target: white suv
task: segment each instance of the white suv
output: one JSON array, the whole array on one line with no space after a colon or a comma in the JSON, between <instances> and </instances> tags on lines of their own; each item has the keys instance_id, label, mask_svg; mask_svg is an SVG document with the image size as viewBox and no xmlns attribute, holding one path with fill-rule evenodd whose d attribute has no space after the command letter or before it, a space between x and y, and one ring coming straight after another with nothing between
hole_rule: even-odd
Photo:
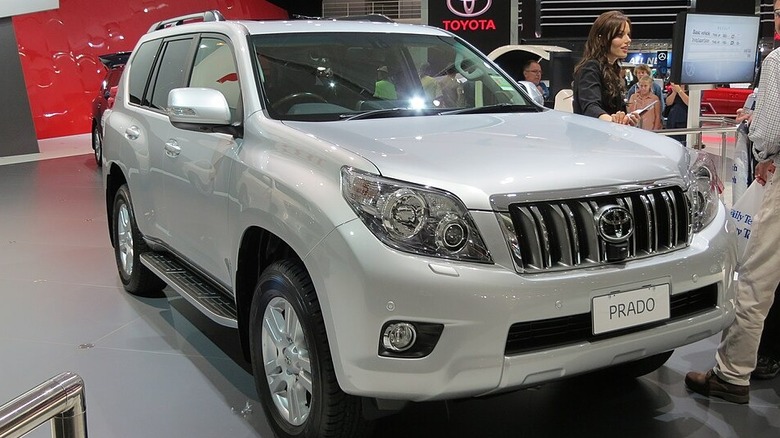
<instances>
[{"instance_id":1,"label":"white suv","mask_svg":"<svg viewBox=\"0 0 780 438\"><path fill-rule=\"evenodd\" d=\"M105 121L104 179L111 237L122 282L130 294L156 294L166 283L215 321L236 328L255 373L258 392L273 428L279 436L360 436L376 414L401 407L405 402L478 396L531 386L612 366L617 374L641 375L660 367L675 348L711 336L734 319L732 280L736 247L718 196L717 177L706 156L651 132L546 109L534 103L504 72L458 37L436 28L390 23L343 21L227 21L210 11L201 23L184 16L154 26L137 44L120 82L114 108Z\"/></svg>"}]
</instances>

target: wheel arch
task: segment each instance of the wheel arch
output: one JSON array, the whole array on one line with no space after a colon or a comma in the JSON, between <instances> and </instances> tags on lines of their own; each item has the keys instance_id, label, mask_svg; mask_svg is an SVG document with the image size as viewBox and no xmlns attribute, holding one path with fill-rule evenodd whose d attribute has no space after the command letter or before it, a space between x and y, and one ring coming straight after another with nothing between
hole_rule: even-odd
<instances>
[{"instance_id":1,"label":"wheel arch","mask_svg":"<svg viewBox=\"0 0 780 438\"><path fill-rule=\"evenodd\" d=\"M116 193L121 186L127 183L127 181L123 173L117 164L113 163L108 169L108 173L105 180L105 202L109 236L112 246L114 246L112 216L114 200Z\"/></svg>"},{"instance_id":2,"label":"wheel arch","mask_svg":"<svg viewBox=\"0 0 780 438\"><path fill-rule=\"evenodd\" d=\"M236 279L236 303L239 334L242 350L246 359L250 361L249 344L249 315L256 286L261 274L268 266L277 261L288 259L296 260L306 269L302 259L289 244L273 233L260 227L250 227L244 232L238 252L238 257Z\"/></svg>"}]
</instances>

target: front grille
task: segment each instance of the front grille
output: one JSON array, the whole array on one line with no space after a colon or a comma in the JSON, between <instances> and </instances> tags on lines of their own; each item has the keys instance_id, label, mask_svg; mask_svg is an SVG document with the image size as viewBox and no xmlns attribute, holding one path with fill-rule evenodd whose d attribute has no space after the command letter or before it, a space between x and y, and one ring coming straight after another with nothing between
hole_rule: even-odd
<instances>
[{"instance_id":1,"label":"front grille","mask_svg":"<svg viewBox=\"0 0 780 438\"><path fill-rule=\"evenodd\" d=\"M505 350L505 355L514 355L543 349L586 341L590 342L614 337L648 328L647 325L593 336L592 319L590 312L565 317L516 323L511 326L509 330ZM659 325L687 318L697 313L707 311L717 307L718 284L713 284L702 288L679 294L670 296L670 319L654 325Z\"/></svg>"},{"instance_id":2,"label":"front grille","mask_svg":"<svg viewBox=\"0 0 780 438\"><path fill-rule=\"evenodd\" d=\"M688 245L692 231L689 201L679 186L667 186L622 193L561 200L511 203L508 208L508 213L497 213L518 270L522 273L545 272L587 267L618 261L622 262L668 252ZM596 216L600 209L611 205L625 207L633 217L634 230L618 260L610 254L611 244L600 236L597 229Z\"/></svg>"}]
</instances>

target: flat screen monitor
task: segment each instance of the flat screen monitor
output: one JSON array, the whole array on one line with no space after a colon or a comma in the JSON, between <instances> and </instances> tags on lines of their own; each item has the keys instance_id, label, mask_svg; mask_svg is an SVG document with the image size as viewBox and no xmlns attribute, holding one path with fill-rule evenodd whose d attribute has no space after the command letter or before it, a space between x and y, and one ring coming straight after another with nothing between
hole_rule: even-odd
<instances>
[{"instance_id":1,"label":"flat screen monitor","mask_svg":"<svg viewBox=\"0 0 780 438\"><path fill-rule=\"evenodd\" d=\"M708 84L752 82L756 70L760 21L760 16L707 14L680 12L673 30L673 61L671 75L671 82L685 84Z\"/></svg>"}]
</instances>

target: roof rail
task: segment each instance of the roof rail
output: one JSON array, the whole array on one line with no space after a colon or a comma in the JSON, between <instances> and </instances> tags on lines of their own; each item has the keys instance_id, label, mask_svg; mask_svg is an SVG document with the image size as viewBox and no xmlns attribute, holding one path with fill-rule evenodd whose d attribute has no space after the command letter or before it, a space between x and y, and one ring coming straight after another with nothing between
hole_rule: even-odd
<instances>
[{"instance_id":1,"label":"roof rail","mask_svg":"<svg viewBox=\"0 0 780 438\"><path fill-rule=\"evenodd\" d=\"M358 21L381 22L395 22L386 15L380 14L353 15L336 17L315 17L296 14L292 14L290 18L298 20L325 20L348 21Z\"/></svg>"},{"instance_id":2,"label":"roof rail","mask_svg":"<svg viewBox=\"0 0 780 438\"><path fill-rule=\"evenodd\" d=\"M195 21L209 22L216 21L225 21L224 17L218 10L211 10L198 13L191 14L160 21L151 26L147 33L166 28L180 25Z\"/></svg>"},{"instance_id":3,"label":"roof rail","mask_svg":"<svg viewBox=\"0 0 780 438\"><path fill-rule=\"evenodd\" d=\"M391 22L389 23L396 22L389 17L383 14L367 14L365 15L354 15L338 17L334 17L333 20L344 21L357 21L380 22Z\"/></svg>"}]
</instances>

